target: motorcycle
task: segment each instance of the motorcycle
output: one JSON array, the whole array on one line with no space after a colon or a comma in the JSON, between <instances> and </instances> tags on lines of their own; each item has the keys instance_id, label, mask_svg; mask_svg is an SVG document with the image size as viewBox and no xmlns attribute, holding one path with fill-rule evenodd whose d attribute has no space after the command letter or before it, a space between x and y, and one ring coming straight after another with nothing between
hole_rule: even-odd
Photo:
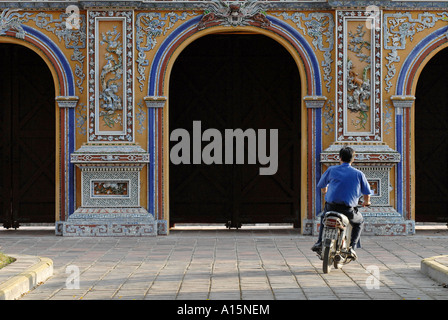
<instances>
[{"instance_id":1,"label":"motorcycle","mask_svg":"<svg viewBox=\"0 0 448 320\"><path fill-rule=\"evenodd\" d=\"M323 262L323 273L329 273L333 267L338 269L357 258L350 253L349 248L351 233L351 225L348 218L344 215L335 211L328 211L323 219L324 229L323 227L322 246L322 251L317 252L318 256Z\"/></svg>"}]
</instances>

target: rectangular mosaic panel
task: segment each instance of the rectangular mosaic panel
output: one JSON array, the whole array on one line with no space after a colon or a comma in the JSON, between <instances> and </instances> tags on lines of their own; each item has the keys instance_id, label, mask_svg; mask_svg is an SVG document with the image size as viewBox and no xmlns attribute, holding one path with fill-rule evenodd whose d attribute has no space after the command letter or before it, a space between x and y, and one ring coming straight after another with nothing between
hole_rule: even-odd
<instances>
[{"instance_id":1,"label":"rectangular mosaic panel","mask_svg":"<svg viewBox=\"0 0 448 320\"><path fill-rule=\"evenodd\" d=\"M99 181L91 180L91 193L92 191L91 198L111 198L121 197L126 198L130 196L129 189L129 181Z\"/></svg>"},{"instance_id":2,"label":"rectangular mosaic panel","mask_svg":"<svg viewBox=\"0 0 448 320\"><path fill-rule=\"evenodd\" d=\"M337 71L337 88L336 99L337 121L337 141L370 141L377 142L382 140L381 83L381 45L382 41L381 22L381 11L376 12L365 10L351 10L347 11L337 11Z\"/></svg>"},{"instance_id":3,"label":"rectangular mosaic panel","mask_svg":"<svg viewBox=\"0 0 448 320\"><path fill-rule=\"evenodd\" d=\"M97 168L82 172L82 182L81 186L82 196L82 207L112 208L114 207L125 208L139 207L140 179L138 170L128 170L124 169L120 170L116 169L110 170L99 168Z\"/></svg>"},{"instance_id":4,"label":"rectangular mosaic panel","mask_svg":"<svg viewBox=\"0 0 448 320\"><path fill-rule=\"evenodd\" d=\"M134 138L133 133L133 58L133 11L89 11L88 17L89 91L89 141L115 142L119 141L126 142L132 142Z\"/></svg>"}]
</instances>

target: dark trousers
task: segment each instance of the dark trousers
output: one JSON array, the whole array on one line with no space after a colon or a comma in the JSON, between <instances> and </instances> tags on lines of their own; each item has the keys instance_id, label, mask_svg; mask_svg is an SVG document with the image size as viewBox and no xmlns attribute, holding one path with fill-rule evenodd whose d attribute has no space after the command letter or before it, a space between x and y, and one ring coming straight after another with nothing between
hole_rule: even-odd
<instances>
[{"instance_id":1,"label":"dark trousers","mask_svg":"<svg viewBox=\"0 0 448 320\"><path fill-rule=\"evenodd\" d=\"M350 207L343 205L338 204L326 203L323 213L321 215L321 221L320 225L318 243L322 242L323 225L323 221L326 212L331 211L335 211L339 213L344 214L349 220L352 226L351 239L350 247L357 248L361 247L360 242L360 238L364 221L363 215L357 211L359 210L355 207Z\"/></svg>"}]
</instances>

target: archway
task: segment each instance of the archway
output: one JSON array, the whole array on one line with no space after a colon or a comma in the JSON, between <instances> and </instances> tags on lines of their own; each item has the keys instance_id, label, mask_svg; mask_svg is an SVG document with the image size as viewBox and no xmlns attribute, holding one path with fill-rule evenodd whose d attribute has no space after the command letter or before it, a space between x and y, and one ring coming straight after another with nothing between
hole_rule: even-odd
<instances>
[{"instance_id":1,"label":"archway","mask_svg":"<svg viewBox=\"0 0 448 320\"><path fill-rule=\"evenodd\" d=\"M448 46L448 39L445 34L448 30L447 25L430 33L414 46L404 60L397 78L395 94L396 94L397 108L395 113L396 129L396 149L401 155L401 161L397 164L396 173L396 177L398 182L396 191L397 207L397 211L403 214L404 219L416 220L416 187L416 153L419 152L415 147L415 139L416 141L414 126L417 120L415 112L416 109L414 103L419 77L425 66L436 53Z\"/></svg>"},{"instance_id":2,"label":"archway","mask_svg":"<svg viewBox=\"0 0 448 320\"><path fill-rule=\"evenodd\" d=\"M2 222L5 227L18 227L20 223L55 222L55 111L55 90L53 77L48 67L41 57L31 50L23 46L15 44L0 44L0 68L2 72L0 79L0 98L2 102L0 110L0 129L1 133L0 150L0 201Z\"/></svg>"},{"instance_id":3,"label":"archway","mask_svg":"<svg viewBox=\"0 0 448 320\"><path fill-rule=\"evenodd\" d=\"M216 156L219 164L194 163L192 155L190 164L170 164L169 190L170 194L170 223L188 222L225 223L236 228L245 223L290 223L298 228L300 221L301 87L297 66L288 51L275 40L260 34L239 32L207 35L196 40L185 48L175 61L170 77L169 99L170 103L169 122L170 132L178 128L186 129L194 140L193 121L201 125L202 131L212 128L221 133L221 155ZM244 131L253 129L258 143L264 143L269 150L271 129L278 130L278 168L270 175L259 175L260 163L248 164L248 154L245 152L244 163L237 164L235 159L226 163L225 130L240 129ZM260 136L256 136L258 129L267 129L267 139L262 141ZM245 139L246 152L250 140ZM203 142L200 150L209 143ZM177 143L172 141L170 149Z\"/></svg>"},{"instance_id":4,"label":"archway","mask_svg":"<svg viewBox=\"0 0 448 320\"><path fill-rule=\"evenodd\" d=\"M55 148L58 151L55 156L56 160L56 212L56 221L65 220L70 214L74 212L75 200L75 184L74 165L70 163L70 154L74 151L75 143L75 107L79 98L75 94L75 82L71 64L59 46L43 33L38 30L26 25L22 25L24 32L23 38L17 38L15 30L8 30L0 38L0 45L7 44L17 44L28 48L38 55L45 63L51 72L55 90L55 101L56 106L61 107L56 112L57 116L55 121L56 128L55 133L56 137Z\"/></svg>"},{"instance_id":5,"label":"archway","mask_svg":"<svg viewBox=\"0 0 448 320\"><path fill-rule=\"evenodd\" d=\"M418 79L416 91L415 112L415 176L416 193L415 200L415 221L420 222L448 222L448 85L446 78L448 71L448 49L442 49L425 66Z\"/></svg>"},{"instance_id":6,"label":"archway","mask_svg":"<svg viewBox=\"0 0 448 320\"><path fill-rule=\"evenodd\" d=\"M301 85L301 134L301 146L303 152L300 167L301 186L307 185L307 190L302 190L300 197L301 201L301 221L303 225L302 232L309 232L316 212L320 212L320 204L319 195L315 191L315 185L321 175L320 162L320 154L322 150L321 131L321 101L326 100L322 95L322 81L319 63L315 52L312 46L303 36L300 32L280 19L266 15L271 26L263 28L253 26L233 27L216 25L201 31L198 26L203 16L195 17L182 24L171 33L167 37L160 45L154 56L149 73L147 93L145 100L148 106L148 148L150 155L150 162L148 170L148 209L158 220L159 234L168 234L167 224L170 215L169 200L169 146L169 87L171 70L176 59L187 46L197 39L210 34L229 32L247 32L264 35L276 41L287 50L294 60L295 68L299 70Z\"/></svg>"}]
</instances>

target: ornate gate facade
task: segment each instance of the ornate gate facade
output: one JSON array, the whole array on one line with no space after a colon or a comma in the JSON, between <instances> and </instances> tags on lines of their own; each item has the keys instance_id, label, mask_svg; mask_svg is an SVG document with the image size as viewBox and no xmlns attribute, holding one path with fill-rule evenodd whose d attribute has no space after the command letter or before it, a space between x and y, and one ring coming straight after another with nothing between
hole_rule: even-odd
<instances>
[{"instance_id":1,"label":"ornate gate facade","mask_svg":"<svg viewBox=\"0 0 448 320\"><path fill-rule=\"evenodd\" d=\"M366 216L365 234L412 234L420 213L416 209L416 191L415 122L414 103L419 76L427 62L437 53L448 46L447 3L442 1L337 1L333 0L263 1L149 1L5 1L0 4L0 44L9 43L25 46L37 53L51 71L55 92L55 207L56 233L65 236L103 235L130 236L168 234L170 221L170 170L170 138L171 98L170 81L177 58L196 40L214 34L233 33L262 35L280 44L293 60L300 82L297 86L297 114L301 124L294 124L293 146L300 147L300 158L293 168L298 172L292 176L299 184L291 194L298 209L300 230L304 234L315 234L323 200L316 184L325 169L338 163L337 153L342 145L349 144L357 150L356 166L365 172L374 191L371 210L362 213ZM279 165L287 158L279 153Z\"/></svg>"}]
</instances>

